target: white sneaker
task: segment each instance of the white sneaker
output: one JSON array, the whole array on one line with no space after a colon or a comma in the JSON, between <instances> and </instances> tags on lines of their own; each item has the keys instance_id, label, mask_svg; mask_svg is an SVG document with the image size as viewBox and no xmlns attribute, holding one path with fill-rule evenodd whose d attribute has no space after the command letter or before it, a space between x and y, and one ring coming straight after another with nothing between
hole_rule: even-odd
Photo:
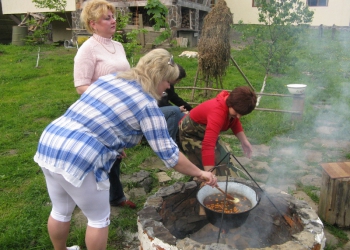
<instances>
[{"instance_id":1,"label":"white sneaker","mask_svg":"<svg viewBox=\"0 0 350 250\"><path fill-rule=\"evenodd\" d=\"M67 250L80 250L80 247L77 245L73 245L75 246L67 247Z\"/></svg>"}]
</instances>

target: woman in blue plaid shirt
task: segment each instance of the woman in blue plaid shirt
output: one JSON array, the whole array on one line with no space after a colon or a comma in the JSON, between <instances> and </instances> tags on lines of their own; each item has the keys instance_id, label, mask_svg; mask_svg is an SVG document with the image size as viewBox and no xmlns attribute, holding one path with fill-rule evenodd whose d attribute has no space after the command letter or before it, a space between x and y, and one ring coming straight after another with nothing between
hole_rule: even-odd
<instances>
[{"instance_id":1,"label":"woman in blue plaid shirt","mask_svg":"<svg viewBox=\"0 0 350 250\"><path fill-rule=\"evenodd\" d=\"M128 71L102 77L92 84L76 102L60 117L47 126L41 136L34 159L42 169L45 175L48 190L52 203L52 209L48 221L48 230L55 249L65 249L72 214L76 205L80 208L89 221L86 232L86 245L88 249L105 249L107 245L109 218L110 214L108 173L116 158L125 155L124 148L129 148L138 144L144 135L150 146L166 166L187 175L197 177L212 186L216 185L217 179L211 172L202 171L190 162L179 150L176 144L169 135L165 119L157 104L163 92L170 87L169 82L175 81L179 74L178 68L169 52L163 49L155 49L143 56L135 67Z\"/></svg>"}]
</instances>

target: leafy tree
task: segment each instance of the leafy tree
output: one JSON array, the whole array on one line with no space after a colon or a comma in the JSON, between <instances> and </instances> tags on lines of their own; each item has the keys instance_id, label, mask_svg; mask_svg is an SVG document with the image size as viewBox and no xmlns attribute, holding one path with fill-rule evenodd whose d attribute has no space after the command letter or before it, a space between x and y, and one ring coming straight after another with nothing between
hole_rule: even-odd
<instances>
[{"instance_id":1,"label":"leafy tree","mask_svg":"<svg viewBox=\"0 0 350 250\"><path fill-rule=\"evenodd\" d=\"M32 0L32 2L37 6L35 7L42 8L49 8L49 9L58 11L63 12L65 11L65 8L67 4L66 0Z\"/></svg>"},{"instance_id":2,"label":"leafy tree","mask_svg":"<svg viewBox=\"0 0 350 250\"><path fill-rule=\"evenodd\" d=\"M256 2L258 6L259 14L259 22L264 25L252 25L250 29L243 29L243 37L250 40L252 42L249 49L254 55L265 69L266 75L270 73L283 73L286 67L293 64L293 59L290 55L297 43L298 38L303 32L305 28L312 21L313 13L301 0L257 0Z\"/></svg>"},{"instance_id":3,"label":"leafy tree","mask_svg":"<svg viewBox=\"0 0 350 250\"><path fill-rule=\"evenodd\" d=\"M248 46L248 50L256 57L258 61L265 69L265 75L262 87L260 92L263 92L266 85L266 79L270 73L283 73L287 67L293 65L296 59L291 56L293 49L296 48L298 39L308 25L312 20L314 13L307 8L309 7L300 0L256 0L259 12L259 22L264 25L252 25L250 28L243 30L243 38L251 40L251 45ZM261 94L256 102L258 107L261 98Z\"/></svg>"},{"instance_id":4,"label":"leafy tree","mask_svg":"<svg viewBox=\"0 0 350 250\"><path fill-rule=\"evenodd\" d=\"M45 43L48 39L49 34L52 32L51 27L51 23L54 21L63 21L65 20L61 17L53 13L45 13L43 14L44 18L43 22L32 32L29 33L25 40L27 44L41 44ZM37 25L37 22L34 20L30 20L27 25Z\"/></svg>"},{"instance_id":5,"label":"leafy tree","mask_svg":"<svg viewBox=\"0 0 350 250\"><path fill-rule=\"evenodd\" d=\"M44 20L36 29L27 36L26 42L30 44L38 44L46 42L48 39L48 34L51 33L51 23L54 21L65 21L65 19L54 13L42 13L45 19ZM32 0L32 1L38 9L39 8L48 8L54 10L58 12L65 12L66 2L66 0ZM31 20L27 23L30 25L34 25L38 24L34 21L36 20Z\"/></svg>"},{"instance_id":6,"label":"leafy tree","mask_svg":"<svg viewBox=\"0 0 350 250\"><path fill-rule=\"evenodd\" d=\"M145 9L147 9L147 14L150 16L150 20L155 22L154 23L153 27L155 31L160 31L161 28L164 28L164 32L163 30L160 35L155 39L155 44L159 44L167 39L171 38L171 30L167 21L168 10L166 6L162 4L159 0L148 0Z\"/></svg>"}]
</instances>

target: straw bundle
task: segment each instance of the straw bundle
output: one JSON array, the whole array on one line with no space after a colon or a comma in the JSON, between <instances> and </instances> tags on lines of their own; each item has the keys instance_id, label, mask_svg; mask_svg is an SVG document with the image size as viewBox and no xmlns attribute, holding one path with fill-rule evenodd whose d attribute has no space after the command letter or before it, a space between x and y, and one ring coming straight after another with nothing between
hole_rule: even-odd
<instances>
[{"instance_id":1,"label":"straw bundle","mask_svg":"<svg viewBox=\"0 0 350 250\"><path fill-rule=\"evenodd\" d=\"M232 15L229 8L224 0L219 0L206 17L204 18L204 22L201 37L198 45L199 61L199 69L205 79L210 79L210 77L219 78L225 74L226 69L229 65L230 57L230 43L229 39L230 29L233 22Z\"/></svg>"}]
</instances>

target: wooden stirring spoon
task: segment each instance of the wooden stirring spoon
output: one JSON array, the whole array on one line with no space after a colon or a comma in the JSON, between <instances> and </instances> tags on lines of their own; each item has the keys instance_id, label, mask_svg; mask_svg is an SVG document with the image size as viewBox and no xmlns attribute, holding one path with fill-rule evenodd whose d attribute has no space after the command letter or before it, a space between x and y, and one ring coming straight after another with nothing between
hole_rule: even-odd
<instances>
[{"instance_id":1,"label":"wooden stirring spoon","mask_svg":"<svg viewBox=\"0 0 350 250\"><path fill-rule=\"evenodd\" d=\"M222 189L217 186L214 188L216 188L222 193L225 195L227 200L234 203L238 203L239 201L239 199L237 198L235 198L227 193L225 193Z\"/></svg>"},{"instance_id":2,"label":"wooden stirring spoon","mask_svg":"<svg viewBox=\"0 0 350 250\"><path fill-rule=\"evenodd\" d=\"M238 198L234 198L234 197L226 193L222 189L217 186L214 187L216 188L222 193L225 195L226 199L227 200L233 203L238 203L240 200ZM204 177L205 181L209 181L205 178Z\"/></svg>"}]
</instances>

